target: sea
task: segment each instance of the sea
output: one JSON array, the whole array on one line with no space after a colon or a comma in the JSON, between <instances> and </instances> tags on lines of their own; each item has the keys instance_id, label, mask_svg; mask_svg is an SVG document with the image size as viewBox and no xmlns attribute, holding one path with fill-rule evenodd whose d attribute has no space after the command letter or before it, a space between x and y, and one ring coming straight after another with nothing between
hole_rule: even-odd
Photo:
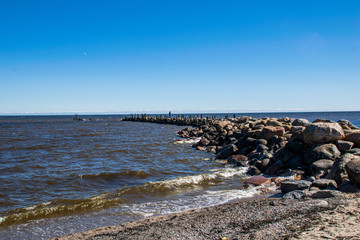
<instances>
[{"instance_id":1,"label":"sea","mask_svg":"<svg viewBox=\"0 0 360 240\"><path fill-rule=\"evenodd\" d=\"M208 152L195 150L192 146L197 139L186 140L177 138L176 132L186 127L148 123L120 121L126 115L93 115L79 116L86 121L74 121L71 115L31 116L21 116L0 116L0 239L47 239L110 225L115 225L148 217L221 204L242 198L255 196L262 193L261 187L243 188L243 181L248 178L245 168L236 168L226 165L224 161L215 159L214 155ZM223 118L227 116L231 117L250 116L254 118L271 117L307 118L310 122L318 118L334 120L347 119L360 128L360 112L317 112L301 113L291 112L289 113L255 113L201 114L205 117Z\"/></svg>"}]
</instances>

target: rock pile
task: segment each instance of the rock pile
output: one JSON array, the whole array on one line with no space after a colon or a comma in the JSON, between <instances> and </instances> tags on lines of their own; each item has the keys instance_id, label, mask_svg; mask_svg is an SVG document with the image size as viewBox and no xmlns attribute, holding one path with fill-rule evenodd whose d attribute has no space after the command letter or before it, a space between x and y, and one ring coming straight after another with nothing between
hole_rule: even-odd
<instances>
[{"instance_id":1,"label":"rock pile","mask_svg":"<svg viewBox=\"0 0 360 240\"><path fill-rule=\"evenodd\" d=\"M177 133L181 137L199 137L200 141L194 145L197 149L210 151L215 154L218 159L226 159L229 165L248 167L248 174L255 175L263 174L268 175L284 176L297 175L301 181L290 182L286 181L281 184L282 193L289 196L302 196L306 193L300 191L317 190L319 195L326 194L323 189L336 189L346 192L360 192L360 129L347 120L341 120L337 122L321 119L317 119L311 123L305 119L280 118L282 119L269 118L255 119L245 116L224 120L211 120L202 125L192 128L187 128Z\"/></svg>"}]
</instances>

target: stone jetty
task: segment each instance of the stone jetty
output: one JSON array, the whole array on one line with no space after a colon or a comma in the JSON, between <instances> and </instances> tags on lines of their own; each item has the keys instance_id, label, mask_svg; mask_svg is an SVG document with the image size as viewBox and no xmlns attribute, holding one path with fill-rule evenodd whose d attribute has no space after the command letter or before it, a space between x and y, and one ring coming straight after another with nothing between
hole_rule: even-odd
<instances>
[{"instance_id":1,"label":"stone jetty","mask_svg":"<svg viewBox=\"0 0 360 240\"><path fill-rule=\"evenodd\" d=\"M193 147L199 150L212 152L218 159L222 159L235 167L248 167L247 174L252 175L263 175L279 185L284 198L302 198L306 197L321 198L336 196L339 191L346 192L360 192L360 129L347 120L334 121L323 119L317 119L311 123L307 119L280 118L265 118L257 119L246 116L222 119L208 118L202 118L202 116L191 116L187 118L183 116L148 116L144 114L125 118L124 121L134 121L193 126L179 131L178 135L183 138L195 137L200 139ZM275 176L295 176L295 180L288 180L282 181ZM254 181L250 180L248 182L257 182L258 178Z\"/></svg>"}]
</instances>

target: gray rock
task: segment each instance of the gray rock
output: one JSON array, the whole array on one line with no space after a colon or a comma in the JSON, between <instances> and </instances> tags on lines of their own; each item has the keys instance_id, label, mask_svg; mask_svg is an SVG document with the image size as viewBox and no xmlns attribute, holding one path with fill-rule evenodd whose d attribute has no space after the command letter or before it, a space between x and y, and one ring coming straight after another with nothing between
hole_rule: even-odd
<instances>
[{"instance_id":1,"label":"gray rock","mask_svg":"<svg viewBox=\"0 0 360 240\"><path fill-rule=\"evenodd\" d=\"M330 188L335 188L336 190L337 186L337 185L335 181L330 179L317 179L313 182L313 186L317 187L321 189Z\"/></svg>"},{"instance_id":2,"label":"gray rock","mask_svg":"<svg viewBox=\"0 0 360 240\"><path fill-rule=\"evenodd\" d=\"M306 119L295 119L292 123L293 126L305 126L305 127L309 125L311 123Z\"/></svg>"},{"instance_id":3,"label":"gray rock","mask_svg":"<svg viewBox=\"0 0 360 240\"><path fill-rule=\"evenodd\" d=\"M199 142L198 145L201 146L208 146L210 143L210 139L209 141L206 137L202 137Z\"/></svg>"},{"instance_id":4,"label":"gray rock","mask_svg":"<svg viewBox=\"0 0 360 240\"><path fill-rule=\"evenodd\" d=\"M277 161L271 165L266 171L265 174L269 175L273 175L278 171L284 167L284 165L281 161Z\"/></svg>"},{"instance_id":5,"label":"gray rock","mask_svg":"<svg viewBox=\"0 0 360 240\"><path fill-rule=\"evenodd\" d=\"M345 168L347 172L349 180L352 182L360 185L360 157L356 157L358 158L354 158L348 162L345 166Z\"/></svg>"},{"instance_id":6,"label":"gray rock","mask_svg":"<svg viewBox=\"0 0 360 240\"><path fill-rule=\"evenodd\" d=\"M280 126L267 126L262 129L262 138L268 140L274 137L284 136L285 132L286 132L284 127Z\"/></svg>"},{"instance_id":7,"label":"gray rock","mask_svg":"<svg viewBox=\"0 0 360 240\"><path fill-rule=\"evenodd\" d=\"M358 157L352 154L348 153L345 154L340 157L340 158L335 161L329 173L326 177L326 179L331 179L335 180L338 185L340 185L348 177L347 172L345 168L346 164L352 160L353 159Z\"/></svg>"},{"instance_id":8,"label":"gray rock","mask_svg":"<svg viewBox=\"0 0 360 240\"><path fill-rule=\"evenodd\" d=\"M310 165L310 168L311 170L314 174L320 171L324 171L331 168L334 163L334 161L332 160L326 159L322 159L314 162Z\"/></svg>"},{"instance_id":9,"label":"gray rock","mask_svg":"<svg viewBox=\"0 0 360 240\"><path fill-rule=\"evenodd\" d=\"M338 188L341 192L352 193L360 193L360 189L357 185L352 183L353 182L348 181L344 181L341 185L340 184Z\"/></svg>"},{"instance_id":10,"label":"gray rock","mask_svg":"<svg viewBox=\"0 0 360 240\"><path fill-rule=\"evenodd\" d=\"M270 158L264 158L262 159L261 160L259 166L258 166L261 171L263 172L270 167L271 162Z\"/></svg>"},{"instance_id":11,"label":"gray rock","mask_svg":"<svg viewBox=\"0 0 360 240\"><path fill-rule=\"evenodd\" d=\"M337 147L341 152L345 152L349 150L353 147L354 143L349 141L340 140L336 140L335 143L335 144Z\"/></svg>"},{"instance_id":12,"label":"gray rock","mask_svg":"<svg viewBox=\"0 0 360 240\"><path fill-rule=\"evenodd\" d=\"M250 166L247 171L246 173L252 176L261 174L261 171L257 168L254 166Z\"/></svg>"},{"instance_id":13,"label":"gray rock","mask_svg":"<svg viewBox=\"0 0 360 240\"><path fill-rule=\"evenodd\" d=\"M234 165L236 167L247 167L249 165L248 162L248 157L244 155L238 154L236 155L232 155L227 158L227 162L230 164Z\"/></svg>"},{"instance_id":14,"label":"gray rock","mask_svg":"<svg viewBox=\"0 0 360 240\"><path fill-rule=\"evenodd\" d=\"M350 128L351 129L360 129L354 125L354 124L349 121L345 119L342 119L337 122L342 126L344 126L344 125Z\"/></svg>"},{"instance_id":15,"label":"gray rock","mask_svg":"<svg viewBox=\"0 0 360 240\"><path fill-rule=\"evenodd\" d=\"M295 190L290 192L289 192L283 195L283 199L303 199L305 198L307 194L303 191L299 190Z\"/></svg>"},{"instance_id":16,"label":"gray rock","mask_svg":"<svg viewBox=\"0 0 360 240\"><path fill-rule=\"evenodd\" d=\"M305 190L310 188L312 184L311 182L303 180L295 181L297 180L288 180L281 182L281 191L283 194L296 190Z\"/></svg>"},{"instance_id":17,"label":"gray rock","mask_svg":"<svg viewBox=\"0 0 360 240\"><path fill-rule=\"evenodd\" d=\"M216 155L218 156L215 156L219 159L224 159L230 156L231 155L232 155L238 151L238 149L235 144L230 144L226 146Z\"/></svg>"},{"instance_id":18,"label":"gray rock","mask_svg":"<svg viewBox=\"0 0 360 240\"><path fill-rule=\"evenodd\" d=\"M274 158L276 161L280 161L285 164L294 158L296 156L293 153L286 148L280 148L279 150L275 152L274 157Z\"/></svg>"},{"instance_id":19,"label":"gray rock","mask_svg":"<svg viewBox=\"0 0 360 240\"><path fill-rule=\"evenodd\" d=\"M320 190L316 191L310 191L309 193L309 197L314 198L328 198L337 197L341 195L341 192L336 190Z\"/></svg>"},{"instance_id":20,"label":"gray rock","mask_svg":"<svg viewBox=\"0 0 360 240\"><path fill-rule=\"evenodd\" d=\"M354 143L356 147L360 147L360 130L346 130L345 133L345 140L348 141L352 142Z\"/></svg>"},{"instance_id":21,"label":"gray rock","mask_svg":"<svg viewBox=\"0 0 360 240\"><path fill-rule=\"evenodd\" d=\"M334 144L318 144L320 145L315 145L310 148L306 153L304 157L305 162L307 165L311 165L314 162L321 159L327 159L334 160L340 156L341 154L340 152Z\"/></svg>"},{"instance_id":22,"label":"gray rock","mask_svg":"<svg viewBox=\"0 0 360 240\"><path fill-rule=\"evenodd\" d=\"M303 153L304 149L304 144L302 142L298 141L290 141L285 145L285 149L286 148L295 154L299 154L298 155Z\"/></svg>"},{"instance_id":23,"label":"gray rock","mask_svg":"<svg viewBox=\"0 0 360 240\"><path fill-rule=\"evenodd\" d=\"M257 144L256 151L260 152L267 151L269 149L266 145L260 144L258 146Z\"/></svg>"},{"instance_id":24,"label":"gray rock","mask_svg":"<svg viewBox=\"0 0 360 240\"><path fill-rule=\"evenodd\" d=\"M349 150L345 153L349 153L357 156L360 156L360 148L353 148Z\"/></svg>"},{"instance_id":25,"label":"gray rock","mask_svg":"<svg viewBox=\"0 0 360 240\"><path fill-rule=\"evenodd\" d=\"M328 122L316 122L318 123L313 123L307 126L304 131L303 134L303 138L305 143L309 145L312 145L318 143L324 143L331 142L336 140L340 140L345 138L345 134L342 128L338 123Z\"/></svg>"}]
</instances>

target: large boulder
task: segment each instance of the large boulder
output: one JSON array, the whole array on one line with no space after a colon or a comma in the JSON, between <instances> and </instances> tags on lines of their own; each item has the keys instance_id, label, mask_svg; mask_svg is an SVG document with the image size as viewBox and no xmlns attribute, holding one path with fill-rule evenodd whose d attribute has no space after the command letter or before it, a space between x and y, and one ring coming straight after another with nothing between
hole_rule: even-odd
<instances>
[{"instance_id":1,"label":"large boulder","mask_svg":"<svg viewBox=\"0 0 360 240\"><path fill-rule=\"evenodd\" d=\"M276 161L280 161L284 164L288 163L291 160L296 156L290 151L286 148L280 148L279 150L275 152L274 157L274 158Z\"/></svg>"},{"instance_id":2,"label":"large boulder","mask_svg":"<svg viewBox=\"0 0 360 240\"><path fill-rule=\"evenodd\" d=\"M341 154L340 152L334 144L318 144L320 145L315 145L310 148L306 153L304 157L304 160L307 165L310 165L316 161L322 159L327 159L334 160L340 156Z\"/></svg>"},{"instance_id":3,"label":"large boulder","mask_svg":"<svg viewBox=\"0 0 360 240\"><path fill-rule=\"evenodd\" d=\"M327 179L331 179L335 180L338 185L339 185L345 181L348 177L347 172L345 168L346 164L352 160L353 159L359 158L359 157L349 153L347 153L343 155L335 161L329 173L326 177Z\"/></svg>"},{"instance_id":4,"label":"large boulder","mask_svg":"<svg viewBox=\"0 0 360 240\"><path fill-rule=\"evenodd\" d=\"M345 140L348 141L352 142L354 143L356 147L360 147L360 130L346 130L345 133Z\"/></svg>"},{"instance_id":5,"label":"large boulder","mask_svg":"<svg viewBox=\"0 0 360 240\"><path fill-rule=\"evenodd\" d=\"M344 139L345 135L343 130L341 126L337 123L333 122L316 122L318 123L313 123L307 126L303 132L303 139L306 144L311 145L318 143L325 143L332 142L332 141Z\"/></svg>"},{"instance_id":6,"label":"large boulder","mask_svg":"<svg viewBox=\"0 0 360 240\"><path fill-rule=\"evenodd\" d=\"M215 125L215 126L218 130L219 129L225 128L227 125L231 124L231 122L227 120L222 120L218 121Z\"/></svg>"},{"instance_id":7,"label":"large boulder","mask_svg":"<svg viewBox=\"0 0 360 240\"><path fill-rule=\"evenodd\" d=\"M224 159L230 156L231 155L232 155L238 151L238 149L235 144L230 144L226 146L215 156L219 159Z\"/></svg>"},{"instance_id":8,"label":"large boulder","mask_svg":"<svg viewBox=\"0 0 360 240\"><path fill-rule=\"evenodd\" d=\"M294 180L287 180L281 182L281 191L284 195L285 194L292 191L297 190L305 190L310 188L312 184L312 182L303 180L298 180L300 181Z\"/></svg>"},{"instance_id":9,"label":"large boulder","mask_svg":"<svg viewBox=\"0 0 360 240\"><path fill-rule=\"evenodd\" d=\"M257 175L259 176L255 176L248 179L243 183L246 184L251 184L256 186L266 184L271 184L271 179L265 177L261 175Z\"/></svg>"},{"instance_id":10,"label":"large boulder","mask_svg":"<svg viewBox=\"0 0 360 240\"><path fill-rule=\"evenodd\" d=\"M206 137L202 136L204 137L201 137L200 141L198 143L199 146L208 146L210 143L210 139L209 141Z\"/></svg>"},{"instance_id":11,"label":"large boulder","mask_svg":"<svg viewBox=\"0 0 360 240\"><path fill-rule=\"evenodd\" d=\"M344 119L342 119L337 122L345 129L359 129L359 128L349 121Z\"/></svg>"},{"instance_id":12,"label":"large boulder","mask_svg":"<svg viewBox=\"0 0 360 240\"><path fill-rule=\"evenodd\" d=\"M281 161L277 161L274 163L270 166L269 166L265 172L266 175L275 175L278 171L284 167L284 165Z\"/></svg>"},{"instance_id":13,"label":"large boulder","mask_svg":"<svg viewBox=\"0 0 360 240\"><path fill-rule=\"evenodd\" d=\"M305 126L305 127L309 125L311 123L306 119L295 119L292 123L293 126Z\"/></svg>"},{"instance_id":14,"label":"large boulder","mask_svg":"<svg viewBox=\"0 0 360 240\"><path fill-rule=\"evenodd\" d=\"M248 162L248 157L244 155L238 154L234 155L232 155L227 158L227 161L228 163L233 165L237 167L247 167L249 165Z\"/></svg>"},{"instance_id":15,"label":"large boulder","mask_svg":"<svg viewBox=\"0 0 360 240\"><path fill-rule=\"evenodd\" d=\"M302 199L306 198L307 195L305 191L299 190L295 190L290 192L289 192L283 195L283 199Z\"/></svg>"},{"instance_id":16,"label":"large boulder","mask_svg":"<svg viewBox=\"0 0 360 240\"><path fill-rule=\"evenodd\" d=\"M329 159L321 159L312 163L310 166L311 171L315 174L321 171L324 171L332 168L332 166L334 163L334 161Z\"/></svg>"},{"instance_id":17,"label":"large boulder","mask_svg":"<svg viewBox=\"0 0 360 240\"><path fill-rule=\"evenodd\" d=\"M281 126L267 126L262 129L262 138L268 140L276 136L284 136L285 132L285 128Z\"/></svg>"},{"instance_id":18,"label":"large boulder","mask_svg":"<svg viewBox=\"0 0 360 240\"><path fill-rule=\"evenodd\" d=\"M348 177L350 181L359 185L360 185L360 158L355 158L351 160L345 165L346 172L347 170Z\"/></svg>"},{"instance_id":19,"label":"large boulder","mask_svg":"<svg viewBox=\"0 0 360 240\"><path fill-rule=\"evenodd\" d=\"M349 141L339 140L337 140L336 139L335 144L341 152L345 152L349 150L353 147L354 143Z\"/></svg>"},{"instance_id":20,"label":"large boulder","mask_svg":"<svg viewBox=\"0 0 360 240\"><path fill-rule=\"evenodd\" d=\"M317 187L321 189L330 188L335 188L335 189L337 188L337 184L334 180L330 179L317 179L313 182L312 186L315 187Z\"/></svg>"}]
</instances>

